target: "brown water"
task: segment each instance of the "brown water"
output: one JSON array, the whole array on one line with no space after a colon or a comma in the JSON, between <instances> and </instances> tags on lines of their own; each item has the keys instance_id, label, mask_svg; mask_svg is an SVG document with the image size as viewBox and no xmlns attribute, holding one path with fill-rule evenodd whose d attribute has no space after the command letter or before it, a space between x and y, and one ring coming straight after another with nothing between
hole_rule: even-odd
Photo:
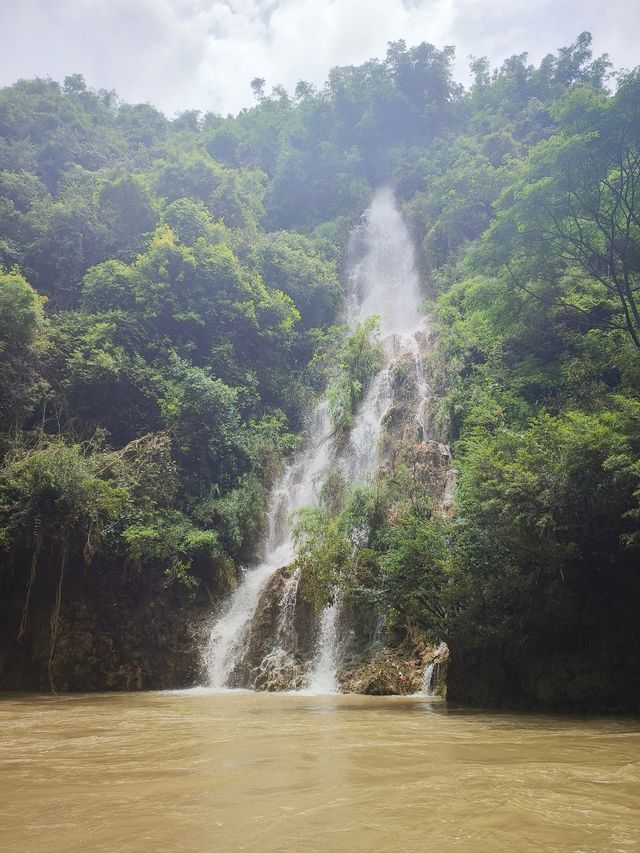
<instances>
[{"instance_id":1,"label":"brown water","mask_svg":"<svg viewBox=\"0 0 640 853\"><path fill-rule=\"evenodd\" d=\"M640 851L640 721L625 719L584 719L455 711L425 699L251 694L146 693L60 696L3 697L0 701L0 849L5 853L76 851L354 851Z\"/></svg>"}]
</instances>

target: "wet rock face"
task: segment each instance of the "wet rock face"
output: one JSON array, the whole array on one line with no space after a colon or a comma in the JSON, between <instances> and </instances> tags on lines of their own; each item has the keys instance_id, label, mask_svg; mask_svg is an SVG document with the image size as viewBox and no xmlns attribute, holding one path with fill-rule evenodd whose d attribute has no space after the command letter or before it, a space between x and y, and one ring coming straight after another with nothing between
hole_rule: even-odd
<instances>
[{"instance_id":1,"label":"wet rock face","mask_svg":"<svg viewBox=\"0 0 640 853\"><path fill-rule=\"evenodd\" d=\"M404 442L397 443L394 448L394 462L406 465L413 473L417 480L427 491L439 506L444 502L451 471L451 456L449 448L445 445L432 440L427 440L416 443Z\"/></svg>"},{"instance_id":2,"label":"wet rock face","mask_svg":"<svg viewBox=\"0 0 640 853\"><path fill-rule=\"evenodd\" d=\"M279 612L279 604L286 579L285 571L281 570L274 574L261 596L252 621L246 647L246 651L242 659L230 674L228 683L230 687L253 687L260 663L269 652L276 636Z\"/></svg>"},{"instance_id":3,"label":"wet rock face","mask_svg":"<svg viewBox=\"0 0 640 853\"><path fill-rule=\"evenodd\" d=\"M425 394L425 387L419 387L414 356L409 353L396 361L391 377L392 403L383 421L382 444L383 457L386 461L382 468L394 469L397 465L404 465L411 471L433 500L435 508L445 512L449 512L455 477L451 464L451 454L448 445L425 437L424 432L428 429L429 411L433 399L428 389L420 405L421 396ZM421 344L423 358L430 345L430 339L426 335Z\"/></svg>"},{"instance_id":4,"label":"wet rock face","mask_svg":"<svg viewBox=\"0 0 640 853\"><path fill-rule=\"evenodd\" d=\"M286 660L282 661L277 655L264 660L258 670L253 686L254 690L269 692L281 692L300 689L305 687L307 682L307 675L303 665L294 661Z\"/></svg>"},{"instance_id":5,"label":"wet rock face","mask_svg":"<svg viewBox=\"0 0 640 853\"><path fill-rule=\"evenodd\" d=\"M443 644L437 647L423 642L409 633L398 646L385 646L382 650L355 664L343 668L338 675L342 691L371 695L408 695L423 692L425 668L431 664L438 668L433 682L431 695L444 695L446 666L448 659L448 648Z\"/></svg>"},{"instance_id":6,"label":"wet rock face","mask_svg":"<svg viewBox=\"0 0 640 853\"><path fill-rule=\"evenodd\" d=\"M422 671L418 661L404 656L396 649L387 649L370 660L351 668L342 669L338 675L341 688L343 692L371 695L410 695L420 691L422 684Z\"/></svg>"},{"instance_id":7,"label":"wet rock face","mask_svg":"<svg viewBox=\"0 0 640 853\"><path fill-rule=\"evenodd\" d=\"M51 675L55 691L149 690L190 687L202 682L200 650L211 608L210 599L203 588L194 597L174 586L167 588L164 576L151 577L94 567L92 575L74 580L71 570L68 586L64 589ZM52 589L36 589L29 611L26 630L22 638L16 639L23 601L22 589L0 602L0 690L50 690L49 661Z\"/></svg>"},{"instance_id":8,"label":"wet rock face","mask_svg":"<svg viewBox=\"0 0 640 853\"><path fill-rule=\"evenodd\" d=\"M420 393L416 371L415 358L411 353L405 353L394 362L390 374L390 379L394 403L400 407L406 406L410 407L414 415L417 401Z\"/></svg>"},{"instance_id":9,"label":"wet rock face","mask_svg":"<svg viewBox=\"0 0 640 853\"><path fill-rule=\"evenodd\" d=\"M245 653L231 674L229 680L229 687L246 687L266 691L297 689L304 686L307 670L313 654L317 618L313 609L298 593L298 578L294 577L291 567L285 567L276 571L263 591L250 626Z\"/></svg>"},{"instance_id":10,"label":"wet rock face","mask_svg":"<svg viewBox=\"0 0 640 853\"><path fill-rule=\"evenodd\" d=\"M352 667L382 652L389 638L384 616L364 607L344 605L341 611L338 628L341 640L340 644L342 663L344 668Z\"/></svg>"},{"instance_id":11,"label":"wet rock face","mask_svg":"<svg viewBox=\"0 0 640 853\"><path fill-rule=\"evenodd\" d=\"M251 624L244 654L229 679L229 686L250 688L265 691L283 691L304 688L308 684L318 637L319 616L305 600L291 567L285 567L275 572L262 593ZM442 695L448 650L426 642L418 633L399 626L388 629L379 615L360 607L344 606L339 617L338 629L342 666L338 673L338 682L342 692L376 695L407 695L422 692L425 669L431 663L438 667L433 680L434 694Z\"/></svg>"}]
</instances>

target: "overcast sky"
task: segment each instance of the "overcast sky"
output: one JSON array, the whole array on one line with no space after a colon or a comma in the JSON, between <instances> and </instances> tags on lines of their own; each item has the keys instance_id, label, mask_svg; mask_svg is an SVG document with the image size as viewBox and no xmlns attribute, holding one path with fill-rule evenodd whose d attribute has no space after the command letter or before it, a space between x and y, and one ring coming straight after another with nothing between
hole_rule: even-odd
<instances>
[{"instance_id":1,"label":"overcast sky","mask_svg":"<svg viewBox=\"0 0 640 853\"><path fill-rule=\"evenodd\" d=\"M256 76L267 78L267 90L279 83L291 91L300 78L321 85L333 65L358 64L371 57L384 57L387 41L404 38L409 46L423 41L456 47L458 80L466 82L467 55L488 56L494 66L511 54L528 51L532 62L573 42L581 30L592 32L594 54L608 52L616 68L630 68L640 64L640 2L633 0L479 0L0 0L0 31L3 35L0 57L0 85L11 84L21 77L48 76L60 81L70 73L80 72L91 87L115 89L124 101L153 103L170 116L187 109L231 113L253 102L249 82Z\"/></svg>"}]
</instances>

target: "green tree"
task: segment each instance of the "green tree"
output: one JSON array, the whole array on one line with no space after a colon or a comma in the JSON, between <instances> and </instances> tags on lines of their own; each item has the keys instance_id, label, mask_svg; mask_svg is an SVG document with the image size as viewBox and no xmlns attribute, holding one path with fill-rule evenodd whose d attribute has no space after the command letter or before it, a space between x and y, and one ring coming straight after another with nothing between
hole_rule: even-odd
<instances>
[{"instance_id":1,"label":"green tree","mask_svg":"<svg viewBox=\"0 0 640 853\"><path fill-rule=\"evenodd\" d=\"M44 342L43 298L38 295L17 269L7 273L0 270L0 423L6 428L19 426L25 411L31 409L37 397L39 383L36 372L36 358L38 350ZM0 440L0 449L5 442Z\"/></svg>"},{"instance_id":2,"label":"green tree","mask_svg":"<svg viewBox=\"0 0 640 853\"><path fill-rule=\"evenodd\" d=\"M351 425L358 404L363 397L372 378L378 373L382 366L382 348L378 338L378 318L372 317L367 319L346 337L337 355L336 366L336 375L330 386L327 394L331 416L334 424L339 430L347 430Z\"/></svg>"},{"instance_id":3,"label":"green tree","mask_svg":"<svg viewBox=\"0 0 640 853\"><path fill-rule=\"evenodd\" d=\"M561 132L536 146L513 187L503 194L498 218L487 236L486 250L494 263L505 264L514 285L540 299L545 298L543 289L564 306L589 316L591 322L602 327L623 329L640 349L640 209L638 205L638 187L640 179L640 157L637 138L632 134L634 115L620 114L616 98L609 103L600 93L570 92L556 109L561 122ZM578 104L584 123L586 113L591 129L586 131L576 126L575 115Z\"/></svg>"}]
</instances>

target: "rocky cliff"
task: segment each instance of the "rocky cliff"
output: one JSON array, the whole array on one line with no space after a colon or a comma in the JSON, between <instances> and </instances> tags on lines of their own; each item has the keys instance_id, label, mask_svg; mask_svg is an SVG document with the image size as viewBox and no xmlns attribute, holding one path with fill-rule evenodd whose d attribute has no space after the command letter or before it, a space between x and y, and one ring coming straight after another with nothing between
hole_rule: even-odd
<instances>
[{"instance_id":1,"label":"rocky cliff","mask_svg":"<svg viewBox=\"0 0 640 853\"><path fill-rule=\"evenodd\" d=\"M209 591L221 597L223 593L213 577L191 592L153 571L142 572L102 562L88 570L70 565L65 580L53 651L51 645L52 615L55 592L51 577L39 576L34 586L24 632L17 638L26 594L21 585L13 586L10 576L3 578L0 602L0 690L22 691L54 689L58 691L77 690L85 691L178 688L192 686L202 681L200 650L213 603Z\"/></svg>"}]
</instances>

